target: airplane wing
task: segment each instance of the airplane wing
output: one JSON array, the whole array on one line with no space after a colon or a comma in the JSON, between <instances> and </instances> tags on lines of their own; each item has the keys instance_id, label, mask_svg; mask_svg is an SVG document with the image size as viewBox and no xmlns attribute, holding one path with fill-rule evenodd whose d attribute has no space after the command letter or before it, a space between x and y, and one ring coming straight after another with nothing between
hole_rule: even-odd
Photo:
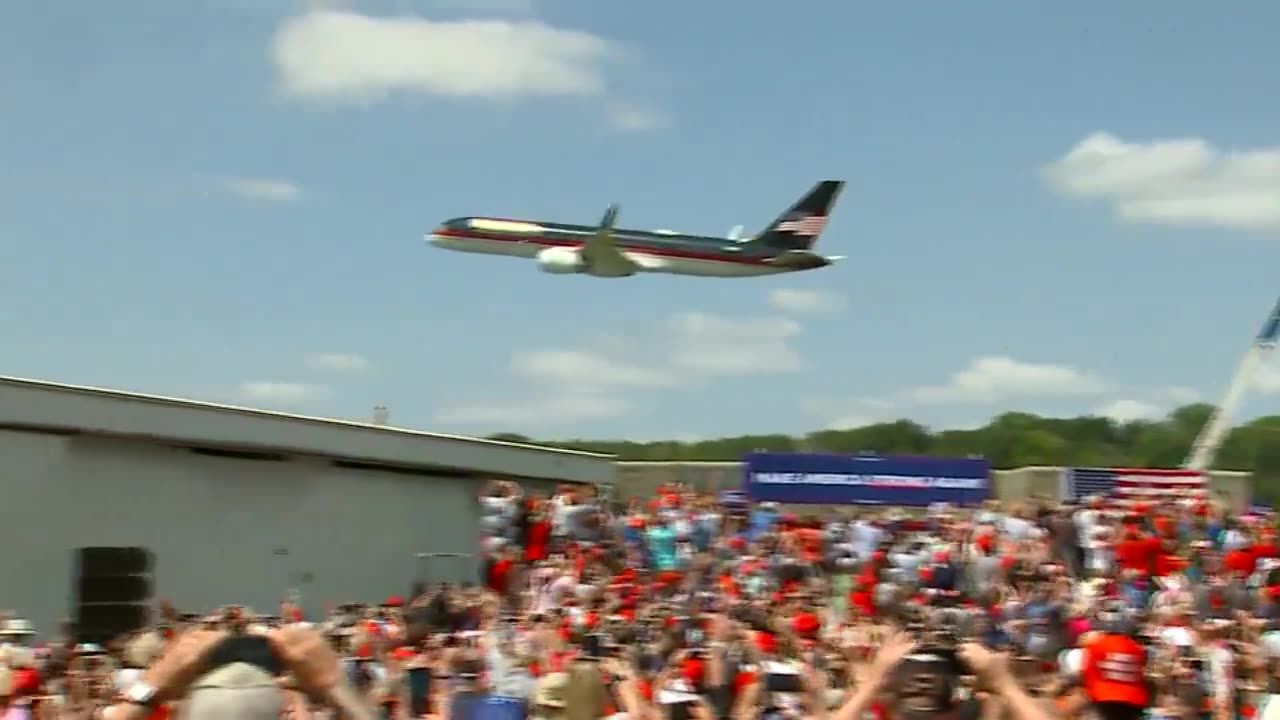
<instances>
[{"instance_id":1,"label":"airplane wing","mask_svg":"<svg viewBox=\"0 0 1280 720\"><path fill-rule=\"evenodd\" d=\"M786 268L790 270L801 270L814 269L827 266L845 258L841 256L822 256L808 251L798 250L792 250L780 254L772 258L765 260L766 263Z\"/></svg>"},{"instance_id":2,"label":"airplane wing","mask_svg":"<svg viewBox=\"0 0 1280 720\"><path fill-rule=\"evenodd\" d=\"M618 211L617 205L611 205L606 211L599 228L584 244L580 251L581 256L591 267L594 273L605 276L626 276L636 273L638 265L619 249L612 240L612 231L615 225Z\"/></svg>"}]
</instances>

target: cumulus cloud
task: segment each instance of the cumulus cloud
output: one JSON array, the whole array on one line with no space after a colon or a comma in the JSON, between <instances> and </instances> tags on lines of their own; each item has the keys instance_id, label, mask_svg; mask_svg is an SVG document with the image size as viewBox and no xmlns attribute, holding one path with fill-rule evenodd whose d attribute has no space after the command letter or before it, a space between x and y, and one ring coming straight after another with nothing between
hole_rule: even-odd
<instances>
[{"instance_id":1,"label":"cumulus cloud","mask_svg":"<svg viewBox=\"0 0 1280 720\"><path fill-rule=\"evenodd\" d=\"M1249 149L1223 149L1199 138L1179 138L1134 143L1100 131L1084 138L1060 158L1043 167L1042 174L1053 189L1064 195L1103 201L1126 221L1166 225L1207 226L1246 230L1280 230L1280 147Z\"/></svg>"},{"instance_id":2,"label":"cumulus cloud","mask_svg":"<svg viewBox=\"0 0 1280 720\"><path fill-rule=\"evenodd\" d=\"M249 200L279 203L286 203L298 201L303 197L303 191L299 186L287 180L267 178L229 178L221 181L221 187L227 192L238 197Z\"/></svg>"},{"instance_id":3,"label":"cumulus cloud","mask_svg":"<svg viewBox=\"0 0 1280 720\"><path fill-rule=\"evenodd\" d=\"M818 396L802 400L801 409L807 414L823 421L828 429L843 429L907 418L949 429L975 428L984 425L994 413L1010 410L1041 412L1052 406L1052 412L1087 413L1123 422L1141 419L1162 419L1175 407L1200 400L1201 392L1185 386L1156 386L1121 382L1090 371L1060 364L1026 362L1003 356L989 356L974 360L968 366L952 375L946 383L891 391L882 396ZM1280 366L1272 381L1276 392L1280 392Z\"/></svg>"},{"instance_id":4,"label":"cumulus cloud","mask_svg":"<svg viewBox=\"0 0 1280 720\"><path fill-rule=\"evenodd\" d=\"M1105 390L1105 384L1097 377L1069 366L1023 362L1007 357L976 358L967 368L952 375L947 384L919 387L911 393L913 400L922 403L991 403L1007 399L1035 397L1064 397L1093 395Z\"/></svg>"},{"instance_id":5,"label":"cumulus cloud","mask_svg":"<svg viewBox=\"0 0 1280 720\"><path fill-rule=\"evenodd\" d=\"M279 87L290 98L337 104L368 104L398 92L462 98L518 98L556 96L602 96L606 90L606 65L618 52L610 41L586 32L559 28L534 20L472 19L445 21L413 17L378 17L340 10L317 10L286 20L272 40L271 55Z\"/></svg>"},{"instance_id":6,"label":"cumulus cloud","mask_svg":"<svg viewBox=\"0 0 1280 720\"><path fill-rule=\"evenodd\" d=\"M729 318L706 313L688 312L678 314L671 318L667 327L668 360L674 367L686 371L714 376L738 376L794 372L804 369L805 363L790 343L801 331L801 326L792 319L777 317L745 318Z\"/></svg>"},{"instance_id":7,"label":"cumulus cloud","mask_svg":"<svg viewBox=\"0 0 1280 720\"><path fill-rule=\"evenodd\" d=\"M512 355L509 365L512 372L523 377L557 386L573 386L604 390L611 389L656 388L672 387L680 384L680 378L665 368L634 363L589 350L558 348L549 348L530 351L518 351Z\"/></svg>"},{"instance_id":8,"label":"cumulus cloud","mask_svg":"<svg viewBox=\"0 0 1280 720\"><path fill-rule=\"evenodd\" d=\"M845 299L843 295L836 293L799 289L774 289L769 296L769 302L772 307L781 312L796 314L810 314L831 312L844 307Z\"/></svg>"},{"instance_id":9,"label":"cumulus cloud","mask_svg":"<svg viewBox=\"0 0 1280 720\"><path fill-rule=\"evenodd\" d=\"M439 422L501 426L509 428L615 417L633 412L638 408L628 397L698 385L717 378L777 374L800 370L806 365L791 343L802 329L793 320L778 317L734 318L707 313L689 312L674 315L648 336L634 341L608 337L576 347L555 347L516 351L511 355L508 370L526 389L513 401L490 399L464 403L444 410L435 417Z\"/></svg>"},{"instance_id":10,"label":"cumulus cloud","mask_svg":"<svg viewBox=\"0 0 1280 720\"><path fill-rule=\"evenodd\" d=\"M306 354L303 359L304 365L310 371L350 374L358 374L367 371L369 367L368 359L358 354L342 353L329 353L322 352Z\"/></svg>"},{"instance_id":11,"label":"cumulus cloud","mask_svg":"<svg viewBox=\"0 0 1280 720\"><path fill-rule=\"evenodd\" d=\"M1119 399L1101 406L1094 410L1095 415L1112 419L1118 422L1129 422L1137 420L1155 420L1163 417L1166 413L1164 408L1154 403L1131 399Z\"/></svg>"},{"instance_id":12,"label":"cumulus cloud","mask_svg":"<svg viewBox=\"0 0 1280 720\"><path fill-rule=\"evenodd\" d=\"M244 401L274 405L299 405L319 398L329 394L327 386L296 382L270 381L247 381L239 384L236 395Z\"/></svg>"},{"instance_id":13,"label":"cumulus cloud","mask_svg":"<svg viewBox=\"0 0 1280 720\"><path fill-rule=\"evenodd\" d=\"M894 402L886 399L862 397L835 397L824 395L804 399L801 403L801 410L806 414L814 417L822 422L825 429L836 430L855 428L887 421L895 417L896 409Z\"/></svg>"}]
</instances>

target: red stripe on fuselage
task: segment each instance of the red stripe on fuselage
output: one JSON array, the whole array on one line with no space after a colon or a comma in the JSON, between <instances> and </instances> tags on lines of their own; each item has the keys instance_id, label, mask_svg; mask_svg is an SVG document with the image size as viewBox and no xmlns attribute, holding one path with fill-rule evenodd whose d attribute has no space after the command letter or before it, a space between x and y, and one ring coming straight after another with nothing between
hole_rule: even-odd
<instances>
[{"instance_id":1,"label":"red stripe on fuselage","mask_svg":"<svg viewBox=\"0 0 1280 720\"><path fill-rule=\"evenodd\" d=\"M581 247L586 241L576 241L531 234L509 235L459 230L447 228L440 228L431 233L438 236L465 239L485 240L517 243L522 242L531 243L548 247L565 247L574 248ZM675 248L668 248L643 245L632 245L617 243L620 249L656 256L751 265L765 265L768 258L754 258L722 253L703 253Z\"/></svg>"}]
</instances>

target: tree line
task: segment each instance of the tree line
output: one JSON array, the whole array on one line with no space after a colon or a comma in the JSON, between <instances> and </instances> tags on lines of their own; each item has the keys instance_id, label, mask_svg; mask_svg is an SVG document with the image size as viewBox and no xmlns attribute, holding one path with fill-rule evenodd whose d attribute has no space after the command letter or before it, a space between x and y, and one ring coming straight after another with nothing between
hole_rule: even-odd
<instances>
[{"instance_id":1,"label":"tree line","mask_svg":"<svg viewBox=\"0 0 1280 720\"><path fill-rule=\"evenodd\" d=\"M853 428L821 430L798 436L783 434L748 435L689 442L676 441L636 442L624 440L544 440L511 433L490 436L496 439L611 454L628 461L736 461L752 451L902 454L946 456L984 456L998 469L1037 465L1096 467L1178 468L1185 460L1195 438L1211 414L1214 406L1198 403L1178 407L1162 419L1120 422L1097 416L1055 418L1020 412L1005 412L976 429L934 431L914 421L904 419ZM1280 485L1280 416L1267 416L1233 427L1213 462L1216 469L1254 471L1256 490L1264 496L1271 485Z\"/></svg>"}]
</instances>

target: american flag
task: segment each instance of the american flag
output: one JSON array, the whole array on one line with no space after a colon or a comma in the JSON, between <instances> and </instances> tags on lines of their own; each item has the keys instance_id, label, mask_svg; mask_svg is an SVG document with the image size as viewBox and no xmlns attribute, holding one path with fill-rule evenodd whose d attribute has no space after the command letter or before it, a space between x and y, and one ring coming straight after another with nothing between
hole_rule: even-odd
<instances>
[{"instance_id":1,"label":"american flag","mask_svg":"<svg viewBox=\"0 0 1280 720\"><path fill-rule=\"evenodd\" d=\"M1062 482L1063 498L1077 502L1096 494L1117 504L1130 504L1142 501L1157 502L1199 498L1206 494L1207 483L1203 474L1192 470L1105 468L1068 468L1063 471Z\"/></svg>"},{"instance_id":2,"label":"american flag","mask_svg":"<svg viewBox=\"0 0 1280 720\"><path fill-rule=\"evenodd\" d=\"M801 216L782 221L774 229L779 232L790 232L797 235L816 236L823 230L828 218L824 216Z\"/></svg>"}]
</instances>

